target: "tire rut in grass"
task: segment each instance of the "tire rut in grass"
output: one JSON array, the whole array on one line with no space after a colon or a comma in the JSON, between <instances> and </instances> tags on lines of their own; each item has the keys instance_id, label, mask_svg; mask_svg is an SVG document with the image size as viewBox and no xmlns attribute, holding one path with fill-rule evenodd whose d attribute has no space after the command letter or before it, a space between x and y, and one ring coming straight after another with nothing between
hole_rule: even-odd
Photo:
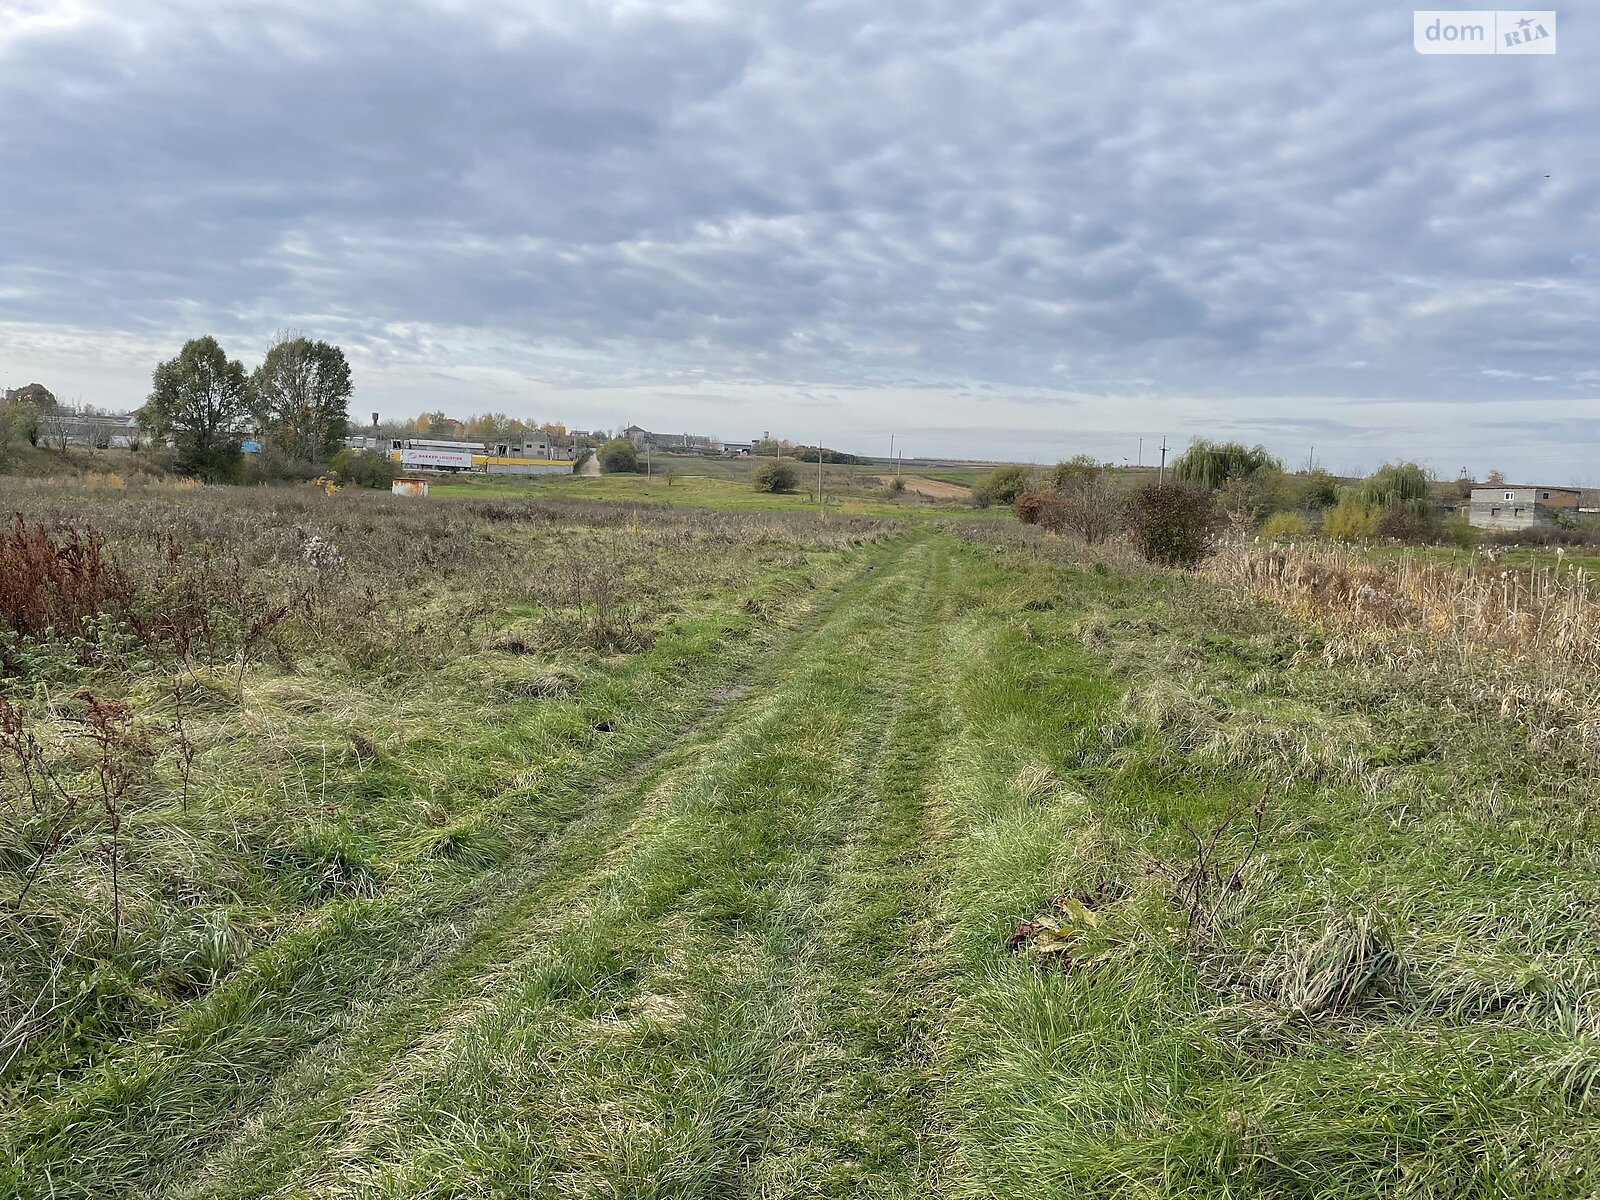
<instances>
[{"instance_id":1,"label":"tire rut in grass","mask_svg":"<svg viewBox=\"0 0 1600 1200\"><path fill-rule=\"evenodd\" d=\"M377 1074L361 1070L321 1088L317 1102L277 1114L293 1138L245 1139L218 1160L211 1179L186 1194L406 1194L436 1175L545 1185L564 1174L665 1179L688 1164L737 1178L758 1139L744 1121L766 1107L778 1031L772 1020L786 1008L787 906L806 889L820 843L833 835L808 818L874 736L870 722L855 732L862 705L887 703L862 640L864 625L909 620L903 560L926 561L927 549L918 545L879 572L797 644L792 668L769 694L733 701L715 733L686 749L688 768L665 778L632 821L611 830L591 869L562 891L528 899L500 931L501 955L486 984L453 971L447 997L421 995L407 1019L383 1043L394 1051ZM593 1145L593 1120L610 1106L634 1115L611 1124L615 1145ZM806 700L829 685L839 690L836 704L807 711ZM646 1078L631 1068L641 1055L650 1060ZM653 1106L658 1113L654 1128L637 1118Z\"/></svg>"},{"instance_id":2,"label":"tire rut in grass","mask_svg":"<svg viewBox=\"0 0 1600 1200\"><path fill-rule=\"evenodd\" d=\"M778 1118L779 1136L760 1164L755 1186L761 1196L925 1196L932 1193L938 1155L931 1127L930 1044L936 1036L942 970L934 942L935 844L943 824L933 786L948 718L942 685L942 628L947 617L949 561L942 557L926 581L918 620L895 667L897 696L878 753L857 782L843 840L829 857L827 890L811 913L811 933L797 966L791 995L806 1052L789 1084Z\"/></svg>"},{"instance_id":3,"label":"tire rut in grass","mask_svg":"<svg viewBox=\"0 0 1600 1200\"><path fill-rule=\"evenodd\" d=\"M499 954L498 936L518 927L525 911L550 902L540 888L574 878L611 845L656 778L695 760L698 743L739 715L735 705L717 696L663 748L633 765L615 787L575 788L540 831L538 845L515 864L461 884L452 892L409 898L397 893L341 907L325 925L297 936L315 938L311 949L269 949L257 985L221 990L152 1043L129 1048L123 1059L35 1112L28 1130L14 1130L20 1195L152 1194L162 1188L203 1192L217 1176L204 1170L205 1157L229 1145L277 1148L314 1142L338 1114L338 1100L418 1037L454 990L469 989L473 977ZM786 644L803 647L832 623L839 608L878 578L862 569L844 595L819 606ZM271 1188L270 1172L234 1178L226 1190L252 1195ZM905 541L876 554L872 561L894 563L908 551ZM304 1122L276 1125L285 1112L299 1114ZM287 960L276 969L265 964L276 956Z\"/></svg>"}]
</instances>

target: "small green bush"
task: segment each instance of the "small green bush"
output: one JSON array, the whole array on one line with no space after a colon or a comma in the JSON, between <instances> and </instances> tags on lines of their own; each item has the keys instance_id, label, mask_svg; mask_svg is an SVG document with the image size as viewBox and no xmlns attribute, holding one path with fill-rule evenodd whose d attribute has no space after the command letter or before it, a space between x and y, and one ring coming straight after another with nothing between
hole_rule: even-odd
<instances>
[{"instance_id":1,"label":"small green bush","mask_svg":"<svg viewBox=\"0 0 1600 1200\"><path fill-rule=\"evenodd\" d=\"M1334 540L1344 542L1370 541L1378 535L1381 514L1379 510L1353 499L1346 499L1326 511L1323 518L1323 533Z\"/></svg>"},{"instance_id":2,"label":"small green bush","mask_svg":"<svg viewBox=\"0 0 1600 1200\"><path fill-rule=\"evenodd\" d=\"M1329 472L1320 468L1316 468L1298 478L1298 503L1307 510L1318 511L1333 507L1338 501L1338 480Z\"/></svg>"},{"instance_id":3,"label":"small green bush","mask_svg":"<svg viewBox=\"0 0 1600 1200\"><path fill-rule=\"evenodd\" d=\"M628 438L618 437L606 442L599 452L601 470L607 474L626 473L638 473L639 463L637 452L633 444Z\"/></svg>"},{"instance_id":4,"label":"small green bush","mask_svg":"<svg viewBox=\"0 0 1600 1200\"><path fill-rule=\"evenodd\" d=\"M1021 494L1029 489L1029 470L1021 465L1008 465L994 468L973 491L973 501L979 507L988 507L993 504L1012 505Z\"/></svg>"},{"instance_id":5,"label":"small green bush","mask_svg":"<svg viewBox=\"0 0 1600 1200\"><path fill-rule=\"evenodd\" d=\"M1450 544L1463 549L1473 549L1479 544L1480 532L1465 516L1457 514L1448 519L1443 526L1444 537Z\"/></svg>"},{"instance_id":6,"label":"small green bush","mask_svg":"<svg viewBox=\"0 0 1600 1200\"><path fill-rule=\"evenodd\" d=\"M797 483L797 477L794 467L780 459L760 464L751 475L753 485L756 491L767 493L785 493L794 491Z\"/></svg>"},{"instance_id":7,"label":"small green bush","mask_svg":"<svg viewBox=\"0 0 1600 1200\"><path fill-rule=\"evenodd\" d=\"M1103 470L1102 466L1089 455L1081 454L1059 463L1051 470L1051 485L1054 491L1064 494L1073 493L1094 482L1099 478Z\"/></svg>"},{"instance_id":8,"label":"small green bush","mask_svg":"<svg viewBox=\"0 0 1600 1200\"><path fill-rule=\"evenodd\" d=\"M347 448L336 452L330 461L330 469L335 479L342 485L380 489L390 488L397 473L397 466L387 455L375 450L356 450Z\"/></svg>"},{"instance_id":9,"label":"small green bush","mask_svg":"<svg viewBox=\"0 0 1600 1200\"><path fill-rule=\"evenodd\" d=\"M1279 512L1268 518L1262 530L1263 536L1272 541L1288 540L1304 538L1310 533L1309 524L1303 515L1297 512Z\"/></svg>"}]
</instances>

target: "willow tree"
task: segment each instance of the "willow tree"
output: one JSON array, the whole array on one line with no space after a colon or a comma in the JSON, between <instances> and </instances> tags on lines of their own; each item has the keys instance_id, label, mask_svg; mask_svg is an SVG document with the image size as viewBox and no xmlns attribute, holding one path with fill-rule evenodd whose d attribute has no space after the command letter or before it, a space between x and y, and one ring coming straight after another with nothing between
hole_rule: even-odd
<instances>
[{"instance_id":1,"label":"willow tree","mask_svg":"<svg viewBox=\"0 0 1600 1200\"><path fill-rule=\"evenodd\" d=\"M1193 441L1188 450L1173 462L1173 475L1178 481L1216 490L1230 479L1246 481L1266 469L1282 472L1282 464L1261 445L1250 447L1234 442L1220 443L1200 438Z\"/></svg>"},{"instance_id":2,"label":"willow tree","mask_svg":"<svg viewBox=\"0 0 1600 1200\"><path fill-rule=\"evenodd\" d=\"M1432 509L1430 478L1425 468L1413 462L1401 462L1384 464L1354 490L1360 503L1377 510L1405 509L1419 516L1426 516Z\"/></svg>"}]
</instances>

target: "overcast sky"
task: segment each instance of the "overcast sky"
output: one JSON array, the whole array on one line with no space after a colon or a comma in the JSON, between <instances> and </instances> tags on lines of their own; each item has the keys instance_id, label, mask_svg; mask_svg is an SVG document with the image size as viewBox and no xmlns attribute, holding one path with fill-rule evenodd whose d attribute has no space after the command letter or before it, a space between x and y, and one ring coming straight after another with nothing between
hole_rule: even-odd
<instances>
[{"instance_id":1,"label":"overcast sky","mask_svg":"<svg viewBox=\"0 0 1600 1200\"><path fill-rule=\"evenodd\" d=\"M360 414L495 410L582 427L639 425L737 438L774 434L880 453L894 431L908 452L1049 461L1083 450L1115 461L1202 434L1262 442L1294 464L1309 454L1339 470L1416 456L1444 474L1498 467L1537 482L1600 481L1600 63L1595 11L1561 11L1557 56L1419 56L1412 47L1412 10L1385 1L978 0L511 2L507 0L0 0L0 385L41 381L65 398L126 408L142 402L154 363L205 332L252 366L280 326L342 343L353 361Z\"/></svg>"}]
</instances>

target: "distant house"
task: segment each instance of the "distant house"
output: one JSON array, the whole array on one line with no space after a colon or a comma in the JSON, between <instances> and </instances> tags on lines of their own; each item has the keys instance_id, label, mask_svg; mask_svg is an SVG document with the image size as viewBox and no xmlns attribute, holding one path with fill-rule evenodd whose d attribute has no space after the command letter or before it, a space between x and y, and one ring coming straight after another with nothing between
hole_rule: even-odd
<instances>
[{"instance_id":1,"label":"distant house","mask_svg":"<svg viewBox=\"0 0 1600 1200\"><path fill-rule=\"evenodd\" d=\"M1479 487L1472 490L1468 518L1474 526L1487 529L1521 530L1554 523L1559 516L1575 517L1580 510L1583 497L1579 489L1505 485L1496 487Z\"/></svg>"},{"instance_id":2,"label":"distant house","mask_svg":"<svg viewBox=\"0 0 1600 1200\"><path fill-rule=\"evenodd\" d=\"M490 456L546 460L560 460L569 461L575 457L574 442L569 438L536 431L512 436L488 445Z\"/></svg>"}]
</instances>

